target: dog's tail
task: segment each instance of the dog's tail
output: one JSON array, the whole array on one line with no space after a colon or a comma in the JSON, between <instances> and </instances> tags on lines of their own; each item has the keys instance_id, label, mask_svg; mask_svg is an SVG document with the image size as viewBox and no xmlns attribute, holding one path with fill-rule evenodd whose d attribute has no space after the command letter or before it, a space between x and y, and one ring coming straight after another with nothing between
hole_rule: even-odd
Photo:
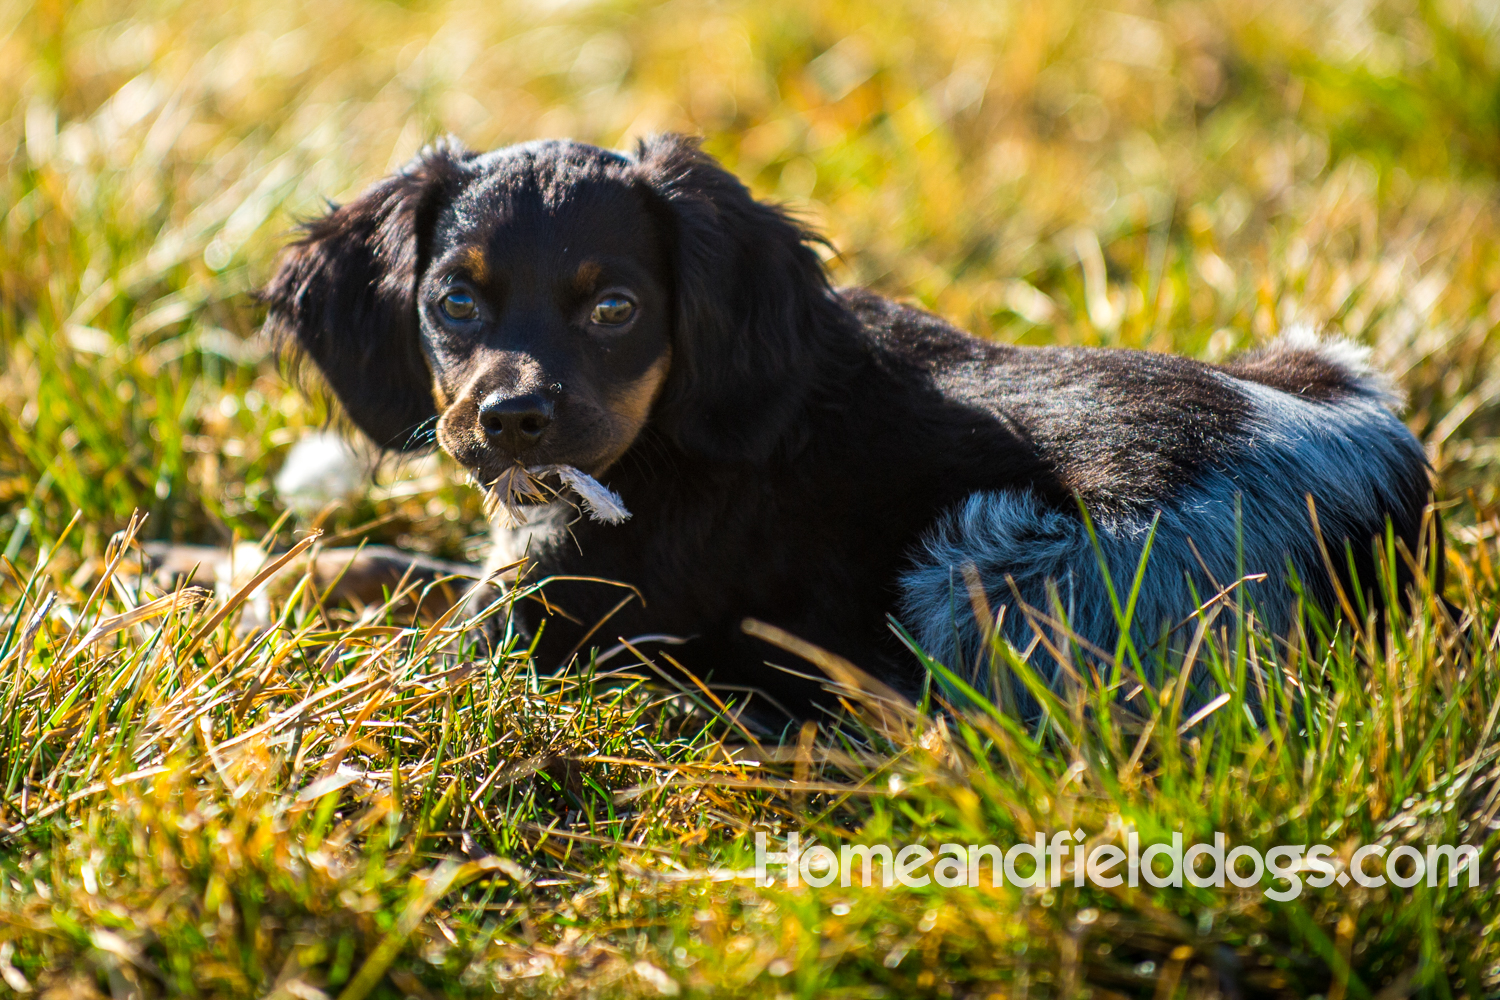
<instances>
[{"instance_id":1,"label":"dog's tail","mask_svg":"<svg viewBox=\"0 0 1500 1000\"><path fill-rule=\"evenodd\" d=\"M1405 406L1405 397L1386 373L1371 365L1371 348L1343 337L1322 337L1309 325L1299 324L1291 327L1268 346L1237 359L1225 367L1229 374L1307 398L1330 399L1353 395L1375 400L1393 412L1400 412Z\"/></svg>"}]
</instances>

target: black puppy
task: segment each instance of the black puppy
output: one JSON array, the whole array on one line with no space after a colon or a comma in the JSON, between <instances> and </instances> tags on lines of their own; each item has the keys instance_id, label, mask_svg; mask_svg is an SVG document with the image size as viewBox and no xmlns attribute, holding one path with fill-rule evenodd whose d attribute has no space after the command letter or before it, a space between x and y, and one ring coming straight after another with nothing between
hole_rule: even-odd
<instances>
[{"instance_id":1,"label":"black puppy","mask_svg":"<svg viewBox=\"0 0 1500 1000\"><path fill-rule=\"evenodd\" d=\"M520 530L498 530L494 566L529 553L531 577L586 576L632 583L642 593L591 634L623 592L577 580L550 583L541 656L559 660L587 641L611 645L615 636L672 635L690 640L671 652L690 669L720 685L762 689L793 714L810 711L819 688L765 665L773 649L741 631L747 616L768 621L909 689L917 683L917 661L896 642L886 616L895 615L936 658L968 674L983 643L966 580L977 573L1007 636L1024 649L1033 637L1018 601L1053 616L1060 605L1077 636L1112 651L1119 630L1098 558L1101 552L1123 601L1154 519L1157 530L1132 626L1148 646L1222 586L1257 572L1266 580L1245 586L1264 624L1284 634L1295 614L1291 570L1313 600L1333 610L1337 594L1307 510L1313 496L1326 549L1351 599L1354 576L1370 601L1377 575L1371 545L1388 524L1415 552L1429 486L1422 449L1392 411L1396 399L1357 346L1296 331L1259 353L1224 366L1135 351L1013 347L975 339L931 315L861 290L831 290L810 235L779 208L761 203L690 140L669 134L643 142L631 156L571 142L536 142L480 155L438 144L364 194L307 226L265 291L272 334L312 358L356 425L389 450L439 445L487 487L516 466L568 465L607 482L634 515L619 525L584 520L565 502L533 509ZM546 610L538 602L523 609L534 629Z\"/></svg>"}]
</instances>

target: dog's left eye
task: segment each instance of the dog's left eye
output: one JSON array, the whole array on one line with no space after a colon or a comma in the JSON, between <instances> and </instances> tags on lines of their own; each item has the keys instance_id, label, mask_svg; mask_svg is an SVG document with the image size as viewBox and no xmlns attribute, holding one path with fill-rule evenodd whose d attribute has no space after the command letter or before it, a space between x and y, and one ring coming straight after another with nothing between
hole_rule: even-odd
<instances>
[{"instance_id":1,"label":"dog's left eye","mask_svg":"<svg viewBox=\"0 0 1500 1000\"><path fill-rule=\"evenodd\" d=\"M461 291L453 291L444 295L441 299L439 305L442 311L448 318L456 320L463 320L472 318L476 315L477 307L473 297Z\"/></svg>"},{"instance_id":2,"label":"dog's left eye","mask_svg":"<svg viewBox=\"0 0 1500 1000\"><path fill-rule=\"evenodd\" d=\"M626 297L612 295L601 300L595 305L590 318L592 323L603 326L616 326L624 324L632 318L636 309L635 303Z\"/></svg>"}]
</instances>

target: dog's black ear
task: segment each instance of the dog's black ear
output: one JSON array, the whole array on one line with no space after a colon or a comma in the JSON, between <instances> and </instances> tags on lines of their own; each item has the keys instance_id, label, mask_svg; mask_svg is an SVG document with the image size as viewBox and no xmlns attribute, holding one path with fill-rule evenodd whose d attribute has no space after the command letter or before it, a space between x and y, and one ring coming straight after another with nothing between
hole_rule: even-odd
<instances>
[{"instance_id":1,"label":"dog's black ear","mask_svg":"<svg viewBox=\"0 0 1500 1000\"><path fill-rule=\"evenodd\" d=\"M656 423L686 451L719 460L758 461L769 455L799 411L820 368L821 343L839 317L820 259L810 245L819 241L778 207L757 202L743 184L686 137L668 134L641 141L637 153L639 177L664 214L675 268L674 352L667 384L655 414Z\"/></svg>"},{"instance_id":2,"label":"dog's black ear","mask_svg":"<svg viewBox=\"0 0 1500 1000\"><path fill-rule=\"evenodd\" d=\"M274 277L259 296L269 307L266 328L278 350L293 349L314 363L352 421L383 449L413 450L431 443L422 433L424 423L436 416L429 371L421 351L415 294L433 218L463 176L463 162L471 155L449 141L426 148L399 172L377 183L354 200L303 226L302 236L285 250Z\"/></svg>"}]
</instances>

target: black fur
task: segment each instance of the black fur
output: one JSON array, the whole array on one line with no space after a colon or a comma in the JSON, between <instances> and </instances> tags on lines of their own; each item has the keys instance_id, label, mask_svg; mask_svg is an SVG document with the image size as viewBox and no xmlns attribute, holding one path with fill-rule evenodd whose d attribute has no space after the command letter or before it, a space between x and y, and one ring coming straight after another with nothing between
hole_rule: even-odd
<instances>
[{"instance_id":1,"label":"black fur","mask_svg":"<svg viewBox=\"0 0 1500 1000\"><path fill-rule=\"evenodd\" d=\"M675 267L672 277L676 301L674 353L666 391L653 420L682 449L710 459L762 461L803 409L809 393L840 378L838 355L826 341L825 332L845 322L829 291L825 271L810 244L816 241L780 208L753 200L745 186L692 144L670 135L643 141L637 151L641 183L661 215Z\"/></svg>"},{"instance_id":2,"label":"black fur","mask_svg":"<svg viewBox=\"0 0 1500 1000\"><path fill-rule=\"evenodd\" d=\"M433 217L443 198L452 193L462 162L471 156L455 144L441 143L426 149L398 174L381 181L357 199L304 226L302 237L288 248L272 281L260 294L270 306L268 332L277 348L296 348L315 365L350 417L375 443L386 449L407 450L421 447L420 428L437 415L428 374L419 344L414 294Z\"/></svg>"}]
</instances>

